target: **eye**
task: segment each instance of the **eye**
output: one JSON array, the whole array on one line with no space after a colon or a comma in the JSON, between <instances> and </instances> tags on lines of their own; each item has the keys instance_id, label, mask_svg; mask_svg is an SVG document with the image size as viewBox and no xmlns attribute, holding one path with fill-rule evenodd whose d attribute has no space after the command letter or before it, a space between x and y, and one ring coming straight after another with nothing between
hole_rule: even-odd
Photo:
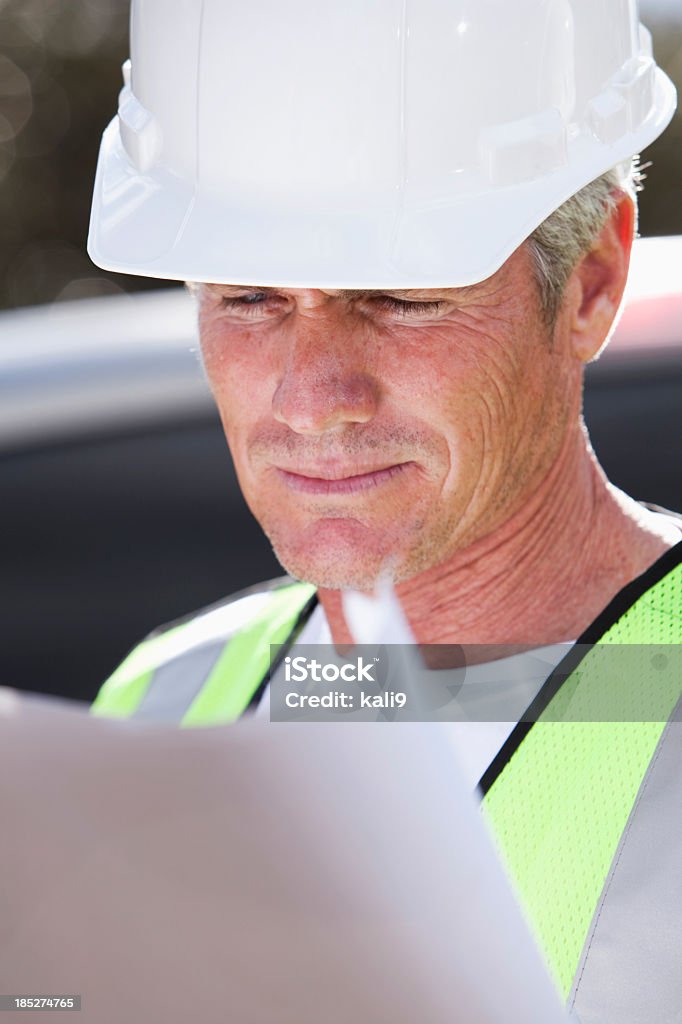
<instances>
[{"instance_id":1,"label":"eye","mask_svg":"<svg viewBox=\"0 0 682 1024\"><path fill-rule=\"evenodd\" d=\"M284 296L265 290L251 290L238 295L224 295L220 297L220 307L235 318L244 319L262 320L280 315L287 310L288 302Z\"/></svg>"},{"instance_id":2,"label":"eye","mask_svg":"<svg viewBox=\"0 0 682 1024\"><path fill-rule=\"evenodd\" d=\"M229 307L248 306L260 304L267 298L267 293L263 292L255 292L247 295L232 297L222 297L222 304Z\"/></svg>"},{"instance_id":3,"label":"eye","mask_svg":"<svg viewBox=\"0 0 682 1024\"><path fill-rule=\"evenodd\" d=\"M372 298L371 302L374 308L386 312L399 319L410 320L426 320L440 316L447 308L447 302L435 300L430 301L402 299L387 295L380 295Z\"/></svg>"}]
</instances>

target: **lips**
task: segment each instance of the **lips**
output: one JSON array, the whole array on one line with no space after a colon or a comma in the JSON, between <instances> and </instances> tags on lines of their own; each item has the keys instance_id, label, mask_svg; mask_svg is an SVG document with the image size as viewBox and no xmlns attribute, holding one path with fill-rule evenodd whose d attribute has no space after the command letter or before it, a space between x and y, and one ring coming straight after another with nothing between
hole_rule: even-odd
<instances>
[{"instance_id":1,"label":"lips","mask_svg":"<svg viewBox=\"0 0 682 1024\"><path fill-rule=\"evenodd\" d=\"M342 495L353 494L383 486L408 470L414 463L406 462L373 468L369 467L345 466L310 467L291 469L276 467L276 472L285 485L294 490L304 493L322 495Z\"/></svg>"}]
</instances>

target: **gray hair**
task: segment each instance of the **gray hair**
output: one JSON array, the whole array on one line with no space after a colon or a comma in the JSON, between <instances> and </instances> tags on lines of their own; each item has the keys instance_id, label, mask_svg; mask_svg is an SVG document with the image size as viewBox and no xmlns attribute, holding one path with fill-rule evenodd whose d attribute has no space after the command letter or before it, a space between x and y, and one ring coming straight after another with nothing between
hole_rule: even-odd
<instances>
[{"instance_id":1,"label":"gray hair","mask_svg":"<svg viewBox=\"0 0 682 1024\"><path fill-rule=\"evenodd\" d=\"M616 205L618 189L629 192L633 197L641 180L636 159L612 169L585 186L565 202L532 232L528 241L540 294L543 313L549 325L553 324L561 304L565 286L572 271L582 256L588 251Z\"/></svg>"}]
</instances>

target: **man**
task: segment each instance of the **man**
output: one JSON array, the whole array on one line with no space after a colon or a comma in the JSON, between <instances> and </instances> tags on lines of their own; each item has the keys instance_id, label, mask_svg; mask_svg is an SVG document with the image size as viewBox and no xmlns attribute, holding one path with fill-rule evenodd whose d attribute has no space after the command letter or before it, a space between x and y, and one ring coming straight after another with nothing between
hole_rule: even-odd
<instances>
[{"instance_id":1,"label":"man","mask_svg":"<svg viewBox=\"0 0 682 1024\"><path fill-rule=\"evenodd\" d=\"M632 2L495 2L473 12L467 2L365 5L221 5L216 0L172 13L151 1L133 5L132 70L127 67L118 118L104 136L95 193L89 250L95 262L110 268L195 282L202 355L245 497L291 579L264 586L162 631L137 648L104 687L95 712L194 725L229 721L260 703L269 683L269 645L352 641L342 602L345 589L367 591L389 573L413 634L423 644L487 645L485 659L505 675L539 647L550 663L532 690L532 714L514 729L489 722L462 739L473 783L480 778L487 812L558 982L585 1020L668 1020L680 989L651 906L663 917L671 863L649 864L648 890L622 882L655 834L669 851L665 812L656 817L640 794L662 790L671 808L670 766L680 747L670 718L680 693L670 691L656 722L639 706L615 724L573 721L558 732L547 717L581 679L592 686L591 660L573 662L564 687L544 678L572 645L679 643L681 530L674 516L644 507L609 484L593 455L581 418L582 369L604 347L621 304L636 221L631 159L663 130L674 110L674 91L655 64ZM644 987L632 943L613 941L623 921L656 950L658 979Z\"/></svg>"}]
</instances>

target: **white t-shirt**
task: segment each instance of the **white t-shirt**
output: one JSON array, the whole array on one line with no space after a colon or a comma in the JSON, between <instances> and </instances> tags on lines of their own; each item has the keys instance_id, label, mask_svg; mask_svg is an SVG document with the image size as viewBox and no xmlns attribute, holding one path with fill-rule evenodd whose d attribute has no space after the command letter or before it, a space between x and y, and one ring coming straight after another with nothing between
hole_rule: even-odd
<instances>
[{"instance_id":1,"label":"white t-shirt","mask_svg":"<svg viewBox=\"0 0 682 1024\"><path fill-rule=\"evenodd\" d=\"M510 686L523 687L523 706L530 704L552 671L572 646L571 641L547 646L491 662L467 667L463 687L474 687L503 681ZM464 721L442 723L450 738L467 780L473 789L510 734L516 722ZM298 637L297 645L323 645L332 643L331 632L322 606L318 604ZM257 716L270 717L270 688L268 687L256 711ZM447 670L438 670L435 674L439 676L448 675Z\"/></svg>"}]
</instances>

